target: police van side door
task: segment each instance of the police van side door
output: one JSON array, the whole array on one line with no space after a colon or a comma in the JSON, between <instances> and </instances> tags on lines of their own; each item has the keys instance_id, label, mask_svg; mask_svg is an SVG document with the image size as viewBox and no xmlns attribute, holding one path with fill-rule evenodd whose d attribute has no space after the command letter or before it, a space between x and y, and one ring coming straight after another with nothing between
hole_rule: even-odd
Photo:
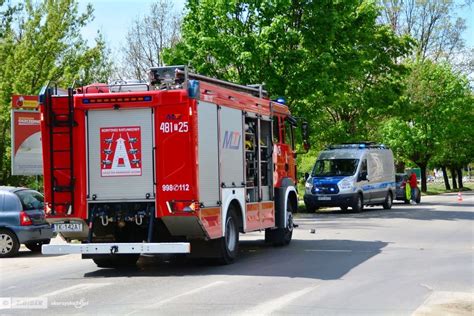
<instances>
[{"instance_id":1,"label":"police van side door","mask_svg":"<svg viewBox=\"0 0 474 316\"><path fill-rule=\"evenodd\" d=\"M363 202L364 204L370 202L371 198L371 188L368 173L368 169L367 158L363 156L361 163L359 171L357 178L357 182L358 188L362 191L363 195Z\"/></svg>"}]
</instances>

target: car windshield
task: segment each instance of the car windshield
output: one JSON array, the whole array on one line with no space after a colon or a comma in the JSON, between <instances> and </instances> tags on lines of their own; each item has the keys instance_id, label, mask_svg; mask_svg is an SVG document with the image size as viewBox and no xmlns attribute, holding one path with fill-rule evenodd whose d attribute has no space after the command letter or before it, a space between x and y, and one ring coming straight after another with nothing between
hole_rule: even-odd
<instances>
[{"instance_id":1,"label":"car windshield","mask_svg":"<svg viewBox=\"0 0 474 316\"><path fill-rule=\"evenodd\" d=\"M39 193L35 191L27 190L23 190L15 192L18 197L19 197L23 207L23 210L34 210L41 209L41 211L44 207L44 200L43 196Z\"/></svg>"},{"instance_id":2,"label":"car windshield","mask_svg":"<svg viewBox=\"0 0 474 316\"><path fill-rule=\"evenodd\" d=\"M316 161L313 171L312 176L350 176L355 174L359 161L358 159L320 159Z\"/></svg>"}]
</instances>

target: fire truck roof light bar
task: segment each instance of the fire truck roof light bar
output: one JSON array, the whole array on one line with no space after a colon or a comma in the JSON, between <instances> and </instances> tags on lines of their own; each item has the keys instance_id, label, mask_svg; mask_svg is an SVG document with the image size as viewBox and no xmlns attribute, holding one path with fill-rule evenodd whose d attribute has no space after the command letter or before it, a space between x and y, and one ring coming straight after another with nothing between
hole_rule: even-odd
<instances>
[{"instance_id":1,"label":"fire truck roof light bar","mask_svg":"<svg viewBox=\"0 0 474 316\"><path fill-rule=\"evenodd\" d=\"M190 253L191 249L190 244L185 242L181 243L175 243L100 243L78 244L67 244L45 245L42 246L42 254L52 255L71 254L162 254L185 253Z\"/></svg>"}]
</instances>

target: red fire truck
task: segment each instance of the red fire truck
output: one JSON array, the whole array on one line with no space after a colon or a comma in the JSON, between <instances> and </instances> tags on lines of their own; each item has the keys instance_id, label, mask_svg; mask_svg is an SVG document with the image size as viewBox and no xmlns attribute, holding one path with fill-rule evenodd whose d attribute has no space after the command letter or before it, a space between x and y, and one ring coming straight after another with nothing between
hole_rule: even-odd
<instances>
[{"instance_id":1,"label":"red fire truck","mask_svg":"<svg viewBox=\"0 0 474 316\"><path fill-rule=\"evenodd\" d=\"M62 254L77 253L94 260L99 267L112 267L135 264L140 254L185 253L199 257L212 257L226 264L234 261L238 252L239 233L265 230L265 240L276 245L286 245L292 240L293 214L297 209L297 200L294 131L298 121L292 117L286 105L269 100L261 87L244 86L189 73L185 66L151 68L149 84L117 85L98 84L76 89L69 88L67 95L56 95L53 88L45 87L40 96L42 142L43 146L45 203L47 218L67 241L75 239L81 242L58 245L43 245L43 254Z\"/></svg>"}]
</instances>

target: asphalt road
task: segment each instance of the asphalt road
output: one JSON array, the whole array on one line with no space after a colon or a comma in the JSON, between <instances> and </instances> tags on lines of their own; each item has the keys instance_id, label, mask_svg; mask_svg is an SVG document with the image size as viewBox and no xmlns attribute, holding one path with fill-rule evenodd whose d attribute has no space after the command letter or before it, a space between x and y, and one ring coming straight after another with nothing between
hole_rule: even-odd
<instances>
[{"instance_id":1,"label":"asphalt road","mask_svg":"<svg viewBox=\"0 0 474 316\"><path fill-rule=\"evenodd\" d=\"M263 243L263 232L242 236L240 259L235 264L227 266L211 266L191 261L168 261L164 258L141 258L137 269L120 270L100 269L90 260L81 260L78 255L56 256L36 255L24 249L17 258L0 259L0 314L29 315L33 314L166 315L265 315L274 314L365 315L474 315L474 194L464 194L462 202L458 202L456 195L425 197L420 205L395 204L391 211L373 207L359 214L332 212L317 214L301 214L296 221L299 226L295 231L292 242L288 247L274 248ZM8 308L12 300L29 309Z\"/></svg>"}]
</instances>

